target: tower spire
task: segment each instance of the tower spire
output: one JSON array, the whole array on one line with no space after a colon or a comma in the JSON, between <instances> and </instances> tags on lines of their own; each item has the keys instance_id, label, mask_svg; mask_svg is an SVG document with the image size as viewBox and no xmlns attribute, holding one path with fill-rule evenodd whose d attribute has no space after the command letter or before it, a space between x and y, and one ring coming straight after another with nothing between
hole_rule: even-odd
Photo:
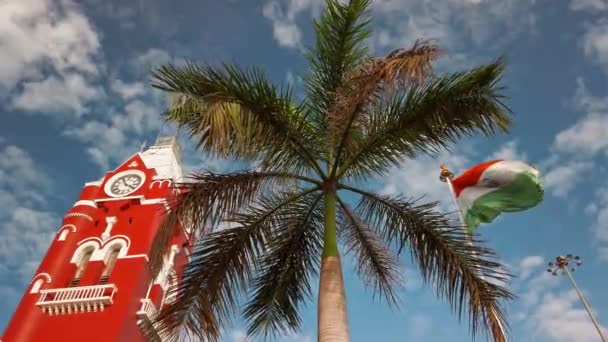
<instances>
[{"instance_id":1,"label":"tower spire","mask_svg":"<svg viewBox=\"0 0 608 342\"><path fill-rule=\"evenodd\" d=\"M143 152L144 148L146 147L147 141L148 140L144 140L141 145L140 148L139 152L141 152L139 153Z\"/></svg>"}]
</instances>

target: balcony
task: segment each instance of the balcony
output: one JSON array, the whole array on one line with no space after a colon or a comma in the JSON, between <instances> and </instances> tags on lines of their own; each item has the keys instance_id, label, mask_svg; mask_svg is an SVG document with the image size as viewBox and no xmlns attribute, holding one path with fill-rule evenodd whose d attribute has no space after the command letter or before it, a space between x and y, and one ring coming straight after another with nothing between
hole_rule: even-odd
<instances>
[{"instance_id":1,"label":"balcony","mask_svg":"<svg viewBox=\"0 0 608 342\"><path fill-rule=\"evenodd\" d=\"M105 306L112 304L114 295L117 291L115 284L107 284L103 285L99 285L51 289L40 290L40 297L36 305L40 307L44 313L51 315L91 312L103 311Z\"/></svg>"},{"instance_id":2,"label":"balcony","mask_svg":"<svg viewBox=\"0 0 608 342\"><path fill-rule=\"evenodd\" d=\"M141 301L141 305L140 310L136 313L138 318L143 319L147 319L152 322L158 312L158 310L150 299L142 299Z\"/></svg>"},{"instance_id":3,"label":"balcony","mask_svg":"<svg viewBox=\"0 0 608 342\"><path fill-rule=\"evenodd\" d=\"M139 318L138 323L144 335L148 341L155 342L159 342L163 341L163 339L156 328L154 323L154 319L158 312L156 307L153 302L149 299L142 299L140 309L136 313L137 317Z\"/></svg>"}]
</instances>

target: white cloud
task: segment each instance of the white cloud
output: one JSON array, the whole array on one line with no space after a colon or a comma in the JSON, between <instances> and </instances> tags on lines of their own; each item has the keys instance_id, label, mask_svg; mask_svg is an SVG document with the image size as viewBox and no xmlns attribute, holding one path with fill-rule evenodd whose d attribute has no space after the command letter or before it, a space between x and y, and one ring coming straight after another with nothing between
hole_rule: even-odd
<instances>
[{"instance_id":1,"label":"white cloud","mask_svg":"<svg viewBox=\"0 0 608 342\"><path fill-rule=\"evenodd\" d=\"M592 213L595 217L592 226L592 230L596 238L595 242L598 246L598 253L601 260L608 262L608 190L608 186L604 186L597 189L595 196L595 207Z\"/></svg>"},{"instance_id":2,"label":"white cloud","mask_svg":"<svg viewBox=\"0 0 608 342\"><path fill-rule=\"evenodd\" d=\"M431 332L432 328L432 322L431 318L425 315L419 314L415 314L409 318L409 333L412 340L416 341L425 340L425 337Z\"/></svg>"},{"instance_id":3,"label":"white cloud","mask_svg":"<svg viewBox=\"0 0 608 342\"><path fill-rule=\"evenodd\" d=\"M144 95L146 91L144 84L140 82L127 83L119 79L113 79L110 84L110 87L113 92L119 95L124 99L127 100L140 96Z\"/></svg>"},{"instance_id":4,"label":"white cloud","mask_svg":"<svg viewBox=\"0 0 608 342\"><path fill-rule=\"evenodd\" d=\"M49 177L44 173L40 171L40 166L35 163L26 151L14 145L7 145L0 149L0 202L0 255L0 279L13 279L16 274L18 283L25 283L31 276L40 259L47 248L53 232L57 227L59 219L55 214L44 209L41 205L45 201L33 200L32 189L36 189L38 196L44 195L49 189ZM0 287L6 286L0 280Z\"/></svg>"},{"instance_id":5,"label":"white cloud","mask_svg":"<svg viewBox=\"0 0 608 342\"><path fill-rule=\"evenodd\" d=\"M608 151L608 139L604 138L608 135L608 97L598 97L591 95L580 77L577 81L577 88L574 100L577 108L587 113L583 118L570 127L558 133L555 138L552 148L558 152L569 153L581 153L591 156L600 152L604 152Z\"/></svg>"},{"instance_id":6,"label":"white cloud","mask_svg":"<svg viewBox=\"0 0 608 342\"><path fill-rule=\"evenodd\" d=\"M532 318L536 324L536 332L547 337L556 342L569 342L573 341L582 342L594 342L599 340L598 334L591 322L586 312L583 308L575 291L570 289L569 291L554 293L549 293L544 295L540 304L535 309ZM603 328L605 334L606 329Z\"/></svg>"},{"instance_id":7,"label":"white cloud","mask_svg":"<svg viewBox=\"0 0 608 342\"><path fill-rule=\"evenodd\" d=\"M524 161L528 158L525 154L518 150L518 142L514 140L506 143L504 145L500 146L498 150L493 153L488 159L493 160L491 159L514 160L519 160Z\"/></svg>"},{"instance_id":8,"label":"white cloud","mask_svg":"<svg viewBox=\"0 0 608 342\"><path fill-rule=\"evenodd\" d=\"M520 323L530 340L537 340L561 342L579 341L583 342L590 341L597 341L598 337L574 290L564 291L559 291L559 286L565 286L567 281L564 277L556 277L545 271L541 265L545 263L541 256L529 256L522 259L519 263L520 277L516 278L518 290L516 291L520 294L518 311L514 317Z\"/></svg>"},{"instance_id":9,"label":"white cloud","mask_svg":"<svg viewBox=\"0 0 608 342\"><path fill-rule=\"evenodd\" d=\"M393 0L380 0L372 2L373 15L377 18L377 23L384 22L380 29L381 34L375 37L374 45L380 48L394 48L411 46L416 39L434 39L450 50L450 54L461 51L467 52L465 45L469 42L479 46L489 41L498 44L503 40L509 39L523 31L532 32L535 27L535 18L531 9L535 1L525 0L486 1L456 0L421 1Z\"/></svg>"},{"instance_id":10,"label":"white cloud","mask_svg":"<svg viewBox=\"0 0 608 342\"><path fill-rule=\"evenodd\" d=\"M99 74L100 40L96 31L77 5L69 0L54 1L46 0L25 0L21 1L0 1L0 86L8 93L23 81L28 82L23 86L24 94L18 94L15 103L19 109L40 110L42 106L49 105L50 110L72 109L81 110L84 102L96 98L94 88L83 74L93 77ZM52 98L59 93L52 88L65 91L60 96Z\"/></svg>"},{"instance_id":11,"label":"white cloud","mask_svg":"<svg viewBox=\"0 0 608 342\"><path fill-rule=\"evenodd\" d=\"M608 140L604 138L608 135L608 116L603 114L595 113L590 113L571 127L557 134L555 141L555 146L558 151L565 152L575 153L579 152L592 154L608 149Z\"/></svg>"},{"instance_id":12,"label":"white cloud","mask_svg":"<svg viewBox=\"0 0 608 342\"><path fill-rule=\"evenodd\" d=\"M144 134L155 131L160 128L161 121L158 107L140 100L133 100L126 105L121 112L112 112L108 121L92 120L67 129L62 134L75 138L80 141L90 144L86 151L90 158L104 170L111 168L138 151L138 147L142 143Z\"/></svg>"},{"instance_id":13,"label":"white cloud","mask_svg":"<svg viewBox=\"0 0 608 342\"><path fill-rule=\"evenodd\" d=\"M583 47L585 56L591 59L608 70L608 21L601 21L589 26L583 37Z\"/></svg>"},{"instance_id":14,"label":"white cloud","mask_svg":"<svg viewBox=\"0 0 608 342\"><path fill-rule=\"evenodd\" d=\"M15 191L18 187L21 191L28 186L33 184L45 186L48 185L48 177L38 172L33 160L31 158L23 149L13 145L8 145L0 149L0 171L3 177L0 177L0 186L11 187Z\"/></svg>"},{"instance_id":15,"label":"white cloud","mask_svg":"<svg viewBox=\"0 0 608 342\"><path fill-rule=\"evenodd\" d=\"M231 342L250 342L250 339L248 339L246 334L244 331L240 330L234 330L229 334Z\"/></svg>"},{"instance_id":16,"label":"white cloud","mask_svg":"<svg viewBox=\"0 0 608 342\"><path fill-rule=\"evenodd\" d=\"M311 342L314 340L309 336L304 334L298 333L292 333L278 339L279 342Z\"/></svg>"},{"instance_id":17,"label":"white cloud","mask_svg":"<svg viewBox=\"0 0 608 342\"><path fill-rule=\"evenodd\" d=\"M72 111L78 114L82 114L84 110L84 104L96 99L101 98L104 94L103 90L92 86L81 74L69 73L62 76L51 76L41 81L28 81L23 84L23 91L12 99L12 105L17 109L34 112L51 113L65 111Z\"/></svg>"},{"instance_id":18,"label":"white cloud","mask_svg":"<svg viewBox=\"0 0 608 342\"><path fill-rule=\"evenodd\" d=\"M581 11L579 10L600 11L608 10L608 0L572 0L570 4L571 9Z\"/></svg>"},{"instance_id":19,"label":"white cloud","mask_svg":"<svg viewBox=\"0 0 608 342\"><path fill-rule=\"evenodd\" d=\"M537 271L539 266L544 263L544 258L540 256L530 256L523 258L519 265L518 272L519 270L519 279L522 281L527 279L532 273Z\"/></svg>"},{"instance_id":20,"label":"white cloud","mask_svg":"<svg viewBox=\"0 0 608 342\"><path fill-rule=\"evenodd\" d=\"M133 61L134 66L141 68L145 70L156 67L162 64L172 62L172 58L170 54L162 49L156 48L151 48L135 57Z\"/></svg>"},{"instance_id":21,"label":"white cloud","mask_svg":"<svg viewBox=\"0 0 608 342\"><path fill-rule=\"evenodd\" d=\"M296 22L297 15L304 11L309 10L314 6L320 4L320 1L310 0L290 0L287 4L287 9L283 11L283 9L278 1L271 1L265 4L262 12L264 17L270 20L273 26L273 35L281 47L296 48L301 46L302 33Z\"/></svg>"},{"instance_id":22,"label":"white cloud","mask_svg":"<svg viewBox=\"0 0 608 342\"><path fill-rule=\"evenodd\" d=\"M227 335L226 342L253 342L255 339L248 338L244 330L238 329L230 331ZM312 342L312 338L310 336L297 333L294 333L279 337L278 336L277 342Z\"/></svg>"},{"instance_id":23,"label":"white cloud","mask_svg":"<svg viewBox=\"0 0 608 342\"><path fill-rule=\"evenodd\" d=\"M581 77L577 77L576 82L576 88L574 98L574 104L576 109L585 111L590 112L604 112L608 111L608 97L602 97L594 96L587 87L583 78Z\"/></svg>"},{"instance_id":24,"label":"white cloud","mask_svg":"<svg viewBox=\"0 0 608 342\"><path fill-rule=\"evenodd\" d=\"M395 167L387 171L387 175L384 179L384 187L381 192L389 194L402 194L411 198L417 198L421 196L428 195L422 201L427 202L440 201L442 209L451 211L455 210L451 196L447 185L439 180L440 166L443 162L455 173L465 170L464 168L470 166L468 158L463 154L455 154L444 152L434 159L427 156L422 156L412 160L405 160L399 167Z\"/></svg>"},{"instance_id":25,"label":"white cloud","mask_svg":"<svg viewBox=\"0 0 608 342\"><path fill-rule=\"evenodd\" d=\"M569 161L553 168L543 175L543 185L546 190L551 190L553 194L558 197L565 197L584 176L586 171L587 171L592 167L592 163L583 161Z\"/></svg>"},{"instance_id":26,"label":"white cloud","mask_svg":"<svg viewBox=\"0 0 608 342\"><path fill-rule=\"evenodd\" d=\"M563 162L545 175L545 185L549 188L553 187L554 194L564 197L580 178L581 174L589 170L601 170L601 165L598 161L598 156L603 159L608 153L608 104L608 96L604 97L595 96L589 92L583 80L580 76L577 80L577 86L574 98L575 108L586 114L569 128L557 133L551 149L561 154L552 161L552 163L558 162L565 157L571 157L569 161ZM608 203L608 184L600 187L596 190L594 202L586 205L584 212L588 215L593 216L593 221L591 229L595 237L593 241L597 248L601 260L608 261Z\"/></svg>"}]
</instances>

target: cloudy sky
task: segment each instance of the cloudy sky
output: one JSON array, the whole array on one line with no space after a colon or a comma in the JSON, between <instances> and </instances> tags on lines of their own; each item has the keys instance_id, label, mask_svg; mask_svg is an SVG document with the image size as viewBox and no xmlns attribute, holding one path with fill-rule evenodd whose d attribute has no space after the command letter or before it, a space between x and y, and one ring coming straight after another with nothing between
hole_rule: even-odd
<instances>
[{"instance_id":1,"label":"cloudy sky","mask_svg":"<svg viewBox=\"0 0 608 342\"><path fill-rule=\"evenodd\" d=\"M138 150L143 141L152 141L163 128L159 117L165 99L147 85L149 67L161 63L188 59L213 63L224 61L264 67L273 80L298 85L307 67L301 51L312 44L311 20L322 8L323 0L236 0L130 1L86 0L0 0L0 271L0 327L2 331L65 212L73 204L84 182L96 179ZM468 139L434 160L426 158L408 161L381 180L372 181L378 190L415 196L426 193L449 209L449 193L437 179L439 163L445 162L457 172L492 157L521 159L536 165L543 172L547 196L542 205L526 213L506 215L480 232L517 277L509 284L519 298L508 306L513 341L537 341L590 342L599 340L566 279L549 277L543 270L545 263L559 253L580 253L585 263L575 276L604 327L608 326L608 181L608 82L608 0L377 0L373 2L374 34L368 45L378 55L395 48L408 47L417 39L436 39L448 52L436 65L441 71L455 71L505 55L509 62L504 83L515 118L513 133L487 139ZM352 341L470 341L466 323L458 323L445 303L438 301L420 281L415 267L404 259L408 277L401 311L393 311L373 301L346 264L347 292ZM202 159L185 140L187 168L206 167L220 171L231 166L224 161ZM301 334L285 337L282 341L311 341L315 339L315 308L311 303L304 312L305 325ZM238 323L226 333L225 342L243 341L242 327Z\"/></svg>"}]
</instances>

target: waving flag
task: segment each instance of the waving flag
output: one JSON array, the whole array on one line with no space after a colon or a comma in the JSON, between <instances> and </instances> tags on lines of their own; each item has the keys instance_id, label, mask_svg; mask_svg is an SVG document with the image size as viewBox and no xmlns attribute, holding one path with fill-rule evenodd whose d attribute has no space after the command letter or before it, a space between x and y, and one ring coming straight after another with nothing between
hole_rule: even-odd
<instances>
[{"instance_id":1,"label":"waving flag","mask_svg":"<svg viewBox=\"0 0 608 342\"><path fill-rule=\"evenodd\" d=\"M520 161L506 160L494 160L477 165L452 180L452 184L458 205L462 213L466 225L471 232L482 223L492 222L495 218L503 212L514 212L526 210L539 204L543 198L543 191L537 169Z\"/></svg>"}]
</instances>

